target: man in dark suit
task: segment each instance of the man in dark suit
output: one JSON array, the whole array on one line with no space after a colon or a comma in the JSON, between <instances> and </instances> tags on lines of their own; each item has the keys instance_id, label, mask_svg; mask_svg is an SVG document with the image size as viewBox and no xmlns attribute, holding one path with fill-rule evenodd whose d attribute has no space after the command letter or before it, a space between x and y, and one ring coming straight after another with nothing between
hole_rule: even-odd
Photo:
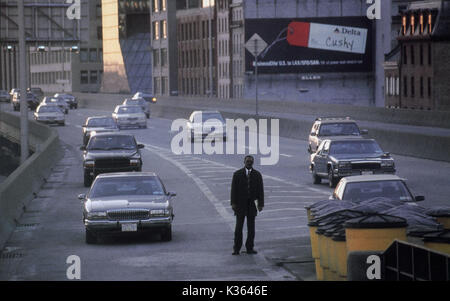
<instances>
[{"instance_id":1,"label":"man in dark suit","mask_svg":"<svg viewBox=\"0 0 450 301\"><path fill-rule=\"evenodd\" d=\"M245 167L235 172L233 175L231 191L231 206L236 216L236 222L234 238L234 248L233 255L238 255L242 246L243 240L243 236L242 234L244 221L247 217L247 239L245 245L247 250L247 254L258 254L254 249L255 227L255 218L257 214L257 211L262 211L264 206L264 192L262 176L259 172L253 169L254 158L251 156L246 156L244 161Z\"/></svg>"}]
</instances>

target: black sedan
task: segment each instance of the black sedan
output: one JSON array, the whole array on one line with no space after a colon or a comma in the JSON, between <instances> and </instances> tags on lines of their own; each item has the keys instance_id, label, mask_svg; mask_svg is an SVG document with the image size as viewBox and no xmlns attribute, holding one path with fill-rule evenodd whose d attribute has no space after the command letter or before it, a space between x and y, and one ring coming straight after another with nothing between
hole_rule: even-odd
<instances>
[{"instance_id":1,"label":"black sedan","mask_svg":"<svg viewBox=\"0 0 450 301\"><path fill-rule=\"evenodd\" d=\"M99 235L104 233L108 233L112 234L117 233L132 233L152 231L157 231L161 233L161 237L163 241L170 241L172 238L172 221L174 217L172 203L172 198L177 195L175 193L167 192L159 177L153 173L116 173L114 174L104 174L97 177L87 195L79 195L79 199L83 201L83 221L85 228L85 235L86 243L91 244L96 242Z\"/></svg>"},{"instance_id":2,"label":"black sedan","mask_svg":"<svg viewBox=\"0 0 450 301\"><path fill-rule=\"evenodd\" d=\"M113 118L109 116L91 116L93 117L88 117L82 127L83 129L83 145L86 146L92 133L114 132L118 132L119 128Z\"/></svg>"},{"instance_id":3,"label":"black sedan","mask_svg":"<svg viewBox=\"0 0 450 301\"><path fill-rule=\"evenodd\" d=\"M136 171L140 173L143 164L140 151L145 145L137 144L133 135L116 133L100 133L91 136L87 145L79 148L84 151L83 158L84 182L85 188L91 185L93 179L98 175L103 173L126 172Z\"/></svg>"},{"instance_id":4,"label":"black sedan","mask_svg":"<svg viewBox=\"0 0 450 301\"><path fill-rule=\"evenodd\" d=\"M396 173L394 161L390 154L383 151L375 140L371 139L345 139L341 140L323 140L315 154L311 155L311 162L310 169L312 173L314 184L320 184L323 178L328 178L330 187L335 187L341 178L349 176L375 174L392 174Z\"/></svg>"}]
</instances>

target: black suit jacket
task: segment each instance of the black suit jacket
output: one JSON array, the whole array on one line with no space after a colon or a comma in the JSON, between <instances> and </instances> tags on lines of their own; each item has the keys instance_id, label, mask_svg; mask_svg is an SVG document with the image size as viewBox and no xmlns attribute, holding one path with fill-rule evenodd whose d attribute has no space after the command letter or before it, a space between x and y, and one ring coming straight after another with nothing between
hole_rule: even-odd
<instances>
[{"instance_id":1,"label":"black suit jacket","mask_svg":"<svg viewBox=\"0 0 450 301\"><path fill-rule=\"evenodd\" d=\"M240 215L253 216L257 216L257 209L254 200L258 199L258 207L264 207L264 195L263 180L261 174L257 170L253 169L250 174L250 191L247 185L248 185L246 173L246 169L244 168L235 172L233 175L231 190L231 204L236 206L235 214Z\"/></svg>"}]
</instances>

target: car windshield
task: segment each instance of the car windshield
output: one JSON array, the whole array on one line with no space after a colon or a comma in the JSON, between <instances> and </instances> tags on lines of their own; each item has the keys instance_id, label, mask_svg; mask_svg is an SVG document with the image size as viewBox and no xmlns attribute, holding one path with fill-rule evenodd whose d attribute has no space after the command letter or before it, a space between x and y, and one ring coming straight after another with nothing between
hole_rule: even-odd
<instances>
[{"instance_id":1,"label":"car windshield","mask_svg":"<svg viewBox=\"0 0 450 301\"><path fill-rule=\"evenodd\" d=\"M122 150L120 149L127 150L135 150L137 147L134 138L131 136L126 136L118 135L116 136L95 136L90 139L87 148L89 150Z\"/></svg>"},{"instance_id":2,"label":"car windshield","mask_svg":"<svg viewBox=\"0 0 450 301\"><path fill-rule=\"evenodd\" d=\"M343 196L343 200L352 201L358 203L362 201L380 197L388 198L393 200L402 201L408 202L413 200L412 196L406 187L405 183L400 180L391 180L387 181L378 181L362 182L348 183L345 188Z\"/></svg>"},{"instance_id":3,"label":"car windshield","mask_svg":"<svg viewBox=\"0 0 450 301\"><path fill-rule=\"evenodd\" d=\"M325 124L321 125L319 133L319 136L360 136L360 132L358 126L354 123L331 123L329 124Z\"/></svg>"},{"instance_id":4,"label":"car windshield","mask_svg":"<svg viewBox=\"0 0 450 301\"><path fill-rule=\"evenodd\" d=\"M159 180L156 176L141 176L137 177L133 176L131 177L121 177L101 178L96 181L89 194L89 198L95 198L119 196L142 196L153 195L160 196L165 194L164 188Z\"/></svg>"},{"instance_id":5,"label":"car windshield","mask_svg":"<svg viewBox=\"0 0 450 301\"><path fill-rule=\"evenodd\" d=\"M54 106L42 106L38 109L38 113L47 113L60 112L62 111L58 108L60 107Z\"/></svg>"},{"instance_id":6,"label":"car windshield","mask_svg":"<svg viewBox=\"0 0 450 301\"><path fill-rule=\"evenodd\" d=\"M212 119L216 119L224 123L223 117L222 117L220 113L201 113L202 123L206 122ZM200 119L200 114L196 114L195 116L194 114L194 122L198 123Z\"/></svg>"},{"instance_id":7,"label":"car windshield","mask_svg":"<svg viewBox=\"0 0 450 301\"><path fill-rule=\"evenodd\" d=\"M142 107L137 106L133 106L131 107L123 107L119 108L118 113L121 114L130 114L141 113L143 112L141 108Z\"/></svg>"},{"instance_id":8,"label":"car windshield","mask_svg":"<svg viewBox=\"0 0 450 301\"><path fill-rule=\"evenodd\" d=\"M382 154L383 152L379 146L375 141L360 141L356 140L354 141L336 141L331 143L330 150L330 155L349 154Z\"/></svg>"},{"instance_id":9,"label":"car windshield","mask_svg":"<svg viewBox=\"0 0 450 301\"><path fill-rule=\"evenodd\" d=\"M95 118L89 120L87 126L90 127L115 127L115 123L113 119L111 118Z\"/></svg>"},{"instance_id":10,"label":"car windshield","mask_svg":"<svg viewBox=\"0 0 450 301\"><path fill-rule=\"evenodd\" d=\"M143 99L128 99L130 100L126 100L125 103L127 105L143 105L145 104L145 100Z\"/></svg>"}]
</instances>

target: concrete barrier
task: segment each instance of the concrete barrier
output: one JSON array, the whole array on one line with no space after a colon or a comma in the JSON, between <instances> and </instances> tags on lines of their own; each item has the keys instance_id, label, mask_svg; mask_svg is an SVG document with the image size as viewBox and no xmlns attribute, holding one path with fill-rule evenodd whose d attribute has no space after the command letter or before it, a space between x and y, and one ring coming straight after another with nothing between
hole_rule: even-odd
<instances>
[{"instance_id":1,"label":"concrete barrier","mask_svg":"<svg viewBox=\"0 0 450 301\"><path fill-rule=\"evenodd\" d=\"M369 130L369 137L376 139L384 150L394 154L411 156L426 159L450 162L450 135L446 136L438 133L429 134L419 133L413 128L397 128L389 126L390 122L397 122L403 124L430 126L450 127L450 112L409 111L380 108L346 106L340 105L329 105L305 103L285 103L265 101L260 107L262 113L258 116L252 113L254 109L254 102L249 101L208 99L202 98L181 98L165 97L158 99L158 103L151 105L152 116L172 119L181 118L188 118L191 112L195 110L205 110L216 109L222 112L224 118L240 118L244 119L255 118L278 118L280 122L280 136L294 139L307 140L309 131L316 116L349 116L358 120L366 120L378 122L385 122L386 126L380 127L379 123L363 127ZM131 96L115 94L81 94L76 94L82 107L113 111L115 105L122 103L123 99ZM276 112L302 113L297 119L276 117ZM273 114L267 112L273 110Z\"/></svg>"},{"instance_id":2,"label":"concrete barrier","mask_svg":"<svg viewBox=\"0 0 450 301\"><path fill-rule=\"evenodd\" d=\"M62 152L57 132L49 127L30 120L29 125L29 144L33 154L11 174L0 184L0 248L3 246L16 226L16 222L23 212L25 208L33 198L34 194L38 192L46 177L50 174L53 164L59 160L62 156ZM20 142L20 117L0 111L0 134L14 142Z\"/></svg>"}]
</instances>

